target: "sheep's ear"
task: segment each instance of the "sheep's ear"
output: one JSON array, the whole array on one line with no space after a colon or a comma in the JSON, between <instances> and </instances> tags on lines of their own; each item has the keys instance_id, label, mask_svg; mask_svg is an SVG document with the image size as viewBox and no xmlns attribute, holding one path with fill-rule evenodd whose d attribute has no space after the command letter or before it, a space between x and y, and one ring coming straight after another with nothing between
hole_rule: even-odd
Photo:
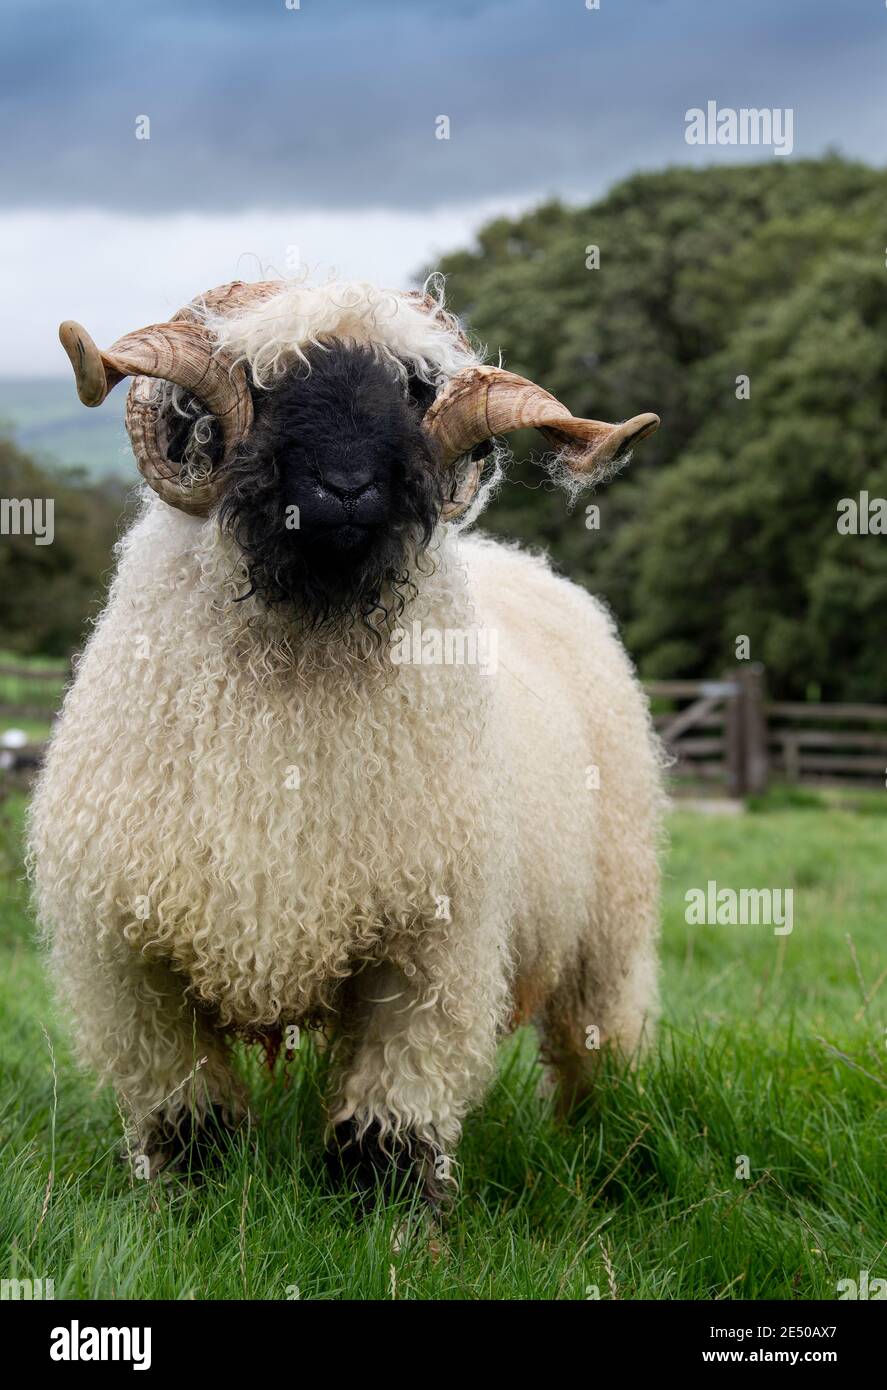
<instances>
[{"instance_id":1,"label":"sheep's ear","mask_svg":"<svg viewBox=\"0 0 887 1390\"><path fill-rule=\"evenodd\" d=\"M473 461L480 461L486 458L492 453L495 446L493 437L478 444L471 452L471 457Z\"/></svg>"},{"instance_id":2,"label":"sheep's ear","mask_svg":"<svg viewBox=\"0 0 887 1390\"><path fill-rule=\"evenodd\" d=\"M436 395L436 390L434 386L424 381L412 372L408 379L408 387L410 399L417 407L423 416L433 403Z\"/></svg>"},{"instance_id":3,"label":"sheep's ear","mask_svg":"<svg viewBox=\"0 0 887 1390\"><path fill-rule=\"evenodd\" d=\"M411 372L408 381L408 388L411 401L416 405L424 417L436 399L437 389ZM477 461L487 458L492 452L494 448L494 443L492 439L487 439L476 445L470 452L470 456L473 461Z\"/></svg>"},{"instance_id":4,"label":"sheep's ear","mask_svg":"<svg viewBox=\"0 0 887 1390\"><path fill-rule=\"evenodd\" d=\"M220 468L224 455L224 441L218 420L208 413L199 400L191 393L178 390L173 392L167 392L165 402L158 406L158 417L166 443L166 456L173 465L184 461L192 444L196 424L199 419L208 437L196 447L200 455L214 470Z\"/></svg>"}]
</instances>

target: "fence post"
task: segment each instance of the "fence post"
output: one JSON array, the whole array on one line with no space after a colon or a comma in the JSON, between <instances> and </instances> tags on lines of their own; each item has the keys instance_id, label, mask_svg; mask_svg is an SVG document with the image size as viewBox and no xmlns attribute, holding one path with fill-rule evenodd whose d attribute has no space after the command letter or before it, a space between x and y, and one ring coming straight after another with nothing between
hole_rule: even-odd
<instances>
[{"instance_id":1,"label":"fence post","mask_svg":"<svg viewBox=\"0 0 887 1390\"><path fill-rule=\"evenodd\" d=\"M745 795L759 795L766 791L769 773L768 733L765 706L765 672L762 663L753 663L740 669L738 676L742 690L742 709Z\"/></svg>"},{"instance_id":2,"label":"fence post","mask_svg":"<svg viewBox=\"0 0 887 1390\"><path fill-rule=\"evenodd\" d=\"M745 793L744 724L743 708L744 702L744 688L740 685L734 694L726 696L724 706L725 762L727 796L740 799ZM730 670L723 672L722 679L727 682L736 683L737 679L736 672Z\"/></svg>"}]
</instances>

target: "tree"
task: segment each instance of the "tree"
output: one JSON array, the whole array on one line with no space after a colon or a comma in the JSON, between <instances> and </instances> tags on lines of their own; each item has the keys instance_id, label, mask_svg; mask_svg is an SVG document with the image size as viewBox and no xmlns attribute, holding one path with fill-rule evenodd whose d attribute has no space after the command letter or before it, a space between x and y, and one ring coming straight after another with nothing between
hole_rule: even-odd
<instances>
[{"instance_id":1,"label":"tree","mask_svg":"<svg viewBox=\"0 0 887 1390\"><path fill-rule=\"evenodd\" d=\"M0 642L7 649L26 654L66 655L81 645L87 633L88 621L98 613L126 500L126 488L112 480L92 484L81 470L49 471L21 451L9 439L0 437L0 496L6 505L4 533L0 538ZM52 500L52 543L38 545L33 534L12 534L17 509L8 504L25 499Z\"/></svg>"},{"instance_id":2,"label":"tree","mask_svg":"<svg viewBox=\"0 0 887 1390\"><path fill-rule=\"evenodd\" d=\"M609 600L646 675L707 676L733 660L736 636L748 634L777 694L802 698L815 683L826 698L883 699L887 690L887 648L879 650L877 631L887 571L887 537L839 534L835 514L840 498L862 491L887 498L884 359L887 322L884 210L887 175L831 156L823 160L637 175L586 209L549 204L513 222L500 218L480 234L477 249L444 259L450 301L491 349L505 348L508 366L545 384L577 414L617 420L649 408L662 416L662 430L639 448L627 474L592 499L600 508L600 531L588 530L583 502L571 512L528 461L529 441L518 440L513 478L487 515L489 529L545 543L564 570ZM587 247L599 246L599 269L586 269Z\"/></svg>"}]
</instances>

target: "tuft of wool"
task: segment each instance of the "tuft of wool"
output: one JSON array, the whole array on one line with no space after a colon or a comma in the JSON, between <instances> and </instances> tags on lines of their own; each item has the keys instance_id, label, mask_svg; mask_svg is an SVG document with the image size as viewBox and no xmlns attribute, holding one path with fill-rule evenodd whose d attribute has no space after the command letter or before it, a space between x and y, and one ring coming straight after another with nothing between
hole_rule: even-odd
<instances>
[{"instance_id":1,"label":"tuft of wool","mask_svg":"<svg viewBox=\"0 0 887 1390\"><path fill-rule=\"evenodd\" d=\"M562 454L551 453L539 459L539 464L547 473L551 481L567 494L567 507L571 510L584 492L594 489L613 480L630 463L631 451L627 451L616 460L609 460L585 474L579 474L572 470Z\"/></svg>"},{"instance_id":2,"label":"tuft of wool","mask_svg":"<svg viewBox=\"0 0 887 1390\"><path fill-rule=\"evenodd\" d=\"M460 343L457 324L444 308L442 284L430 284L439 315L435 316L403 293L379 288L367 282L332 279L320 285L310 285L299 279L282 280L280 293L236 316L205 314L205 320L222 348L249 367L253 384L266 389L296 361L307 362L306 349L334 336L344 342L369 346L405 380L409 373L432 385L439 386L463 368L480 362L480 356Z\"/></svg>"}]
</instances>

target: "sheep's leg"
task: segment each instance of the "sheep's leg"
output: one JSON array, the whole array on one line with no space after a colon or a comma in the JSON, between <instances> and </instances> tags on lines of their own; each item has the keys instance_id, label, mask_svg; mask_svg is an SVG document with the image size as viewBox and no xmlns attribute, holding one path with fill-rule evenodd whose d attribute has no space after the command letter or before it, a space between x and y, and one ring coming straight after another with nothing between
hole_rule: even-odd
<instances>
[{"instance_id":1,"label":"sheep's leg","mask_svg":"<svg viewBox=\"0 0 887 1390\"><path fill-rule=\"evenodd\" d=\"M548 1001L539 1019L544 1059L552 1069L558 1084L558 1099L560 1112L565 1115L592 1092L601 1057L608 1049L627 1059L636 1060L640 1050L651 1040L657 1011L656 966L654 950L639 952L615 986L597 979L585 950L581 949L565 980Z\"/></svg>"},{"instance_id":2,"label":"sheep's leg","mask_svg":"<svg viewBox=\"0 0 887 1390\"><path fill-rule=\"evenodd\" d=\"M648 893L627 903L614 880L612 896L606 900L606 920L599 914L589 935L580 943L560 983L543 1008L539 1019L543 1056L551 1066L558 1082L560 1110L565 1114L592 1091L600 1060L606 1048L634 1062L642 1049L652 1041L658 1010L657 964L656 945L658 930L658 872L651 858Z\"/></svg>"},{"instance_id":3,"label":"sheep's leg","mask_svg":"<svg viewBox=\"0 0 887 1390\"><path fill-rule=\"evenodd\" d=\"M60 992L74 1016L74 1042L80 1060L99 1075L100 1082L113 1085L126 1123L126 1148L138 1176L149 1177L168 1164L187 1157L197 1167L203 1156L200 1140L211 1137L221 1127L231 1127L244 1111L242 1091L230 1068L225 1043L185 997L185 981L162 962L146 962L121 940L100 942L83 936L73 940L56 939L52 953L53 972Z\"/></svg>"},{"instance_id":4,"label":"sheep's leg","mask_svg":"<svg viewBox=\"0 0 887 1390\"><path fill-rule=\"evenodd\" d=\"M338 1077L331 1113L333 1127L332 1160L336 1172L350 1172L363 1189L373 1189L380 1177L410 1177L419 1183L424 1197L433 1207L443 1206L456 1190L452 1157L468 1107L480 1098L494 1066L497 1032L507 1001L506 973L496 927L465 942L435 936L433 947L405 969L388 963L362 973L353 983L353 1002L339 1049Z\"/></svg>"},{"instance_id":5,"label":"sheep's leg","mask_svg":"<svg viewBox=\"0 0 887 1390\"><path fill-rule=\"evenodd\" d=\"M542 1009L540 1019L543 1049L558 1078L562 1111L567 1111L592 1090L603 1052L608 1049L632 1061L652 1039L658 1012L657 959L660 903L659 814L654 775L644 762L632 773L631 765L602 770L602 784L614 788L614 794L600 801L594 867L594 890L587 917L570 953L565 955L559 983ZM640 794L628 805L619 800L624 779L643 788L647 812L639 811Z\"/></svg>"}]
</instances>

